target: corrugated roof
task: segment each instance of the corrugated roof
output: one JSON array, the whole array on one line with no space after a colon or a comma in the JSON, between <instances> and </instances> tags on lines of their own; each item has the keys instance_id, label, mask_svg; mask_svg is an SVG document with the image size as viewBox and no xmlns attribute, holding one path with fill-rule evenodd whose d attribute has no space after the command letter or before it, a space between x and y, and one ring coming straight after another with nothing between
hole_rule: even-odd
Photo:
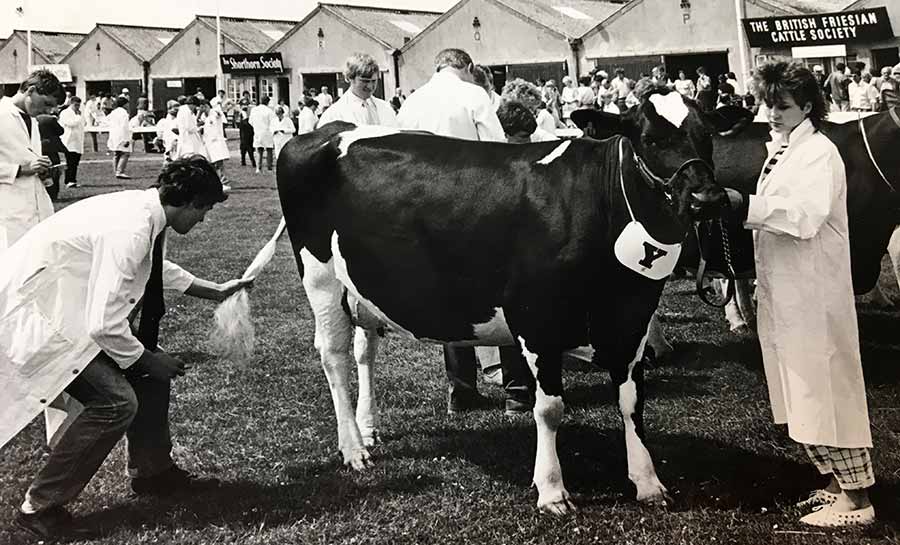
<instances>
[{"instance_id":1,"label":"corrugated roof","mask_svg":"<svg viewBox=\"0 0 900 545\"><path fill-rule=\"evenodd\" d=\"M31 30L32 46L35 51L47 59L48 63L52 64L56 64L70 52L87 34L39 31ZM22 40L27 42L27 32L23 30L17 30L13 32L19 35Z\"/></svg>"},{"instance_id":2,"label":"corrugated roof","mask_svg":"<svg viewBox=\"0 0 900 545\"><path fill-rule=\"evenodd\" d=\"M164 28L106 24L101 23L97 25L119 43L142 61L148 61L152 58L166 45L170 42L181 29L175 28Z\"/></svg>"},{"instance_id":3,"label":"corrugated roof","mask_svg":"<svg viewBox=\"0 0 900 545\"><path fill-rule=\"evenodd\" d=\"M322 8L334 12L365 32L391 47L398 48L403 47L405 38L412 38L423 30L440 16L441 12L435 12L379 8L331 4L321 4Z\"/></svg>"},{"instance_id":4,"label":"corrugated roof","mask_svg":"<svg viewBox=\"0 0 900 545\"><path fill-rule=\"evenodd\" d=\"M248 52L264 52L287 33L296 25L296 21L271 20L228 17L220 17L222 34ZM213 16L198 16L197 19L215 29L217 19Z\"/></svg>"},{"instance_id":5,"label":"corrugated roof","mask_svg":"<svg viewBox=\"0 0 900 545\"><path fill-rule=\"evenodd\" d=\"M582 36L621 8L628 0L494 0L535 21L570 38L577 38Z\"/></svg>"}]
</instances>

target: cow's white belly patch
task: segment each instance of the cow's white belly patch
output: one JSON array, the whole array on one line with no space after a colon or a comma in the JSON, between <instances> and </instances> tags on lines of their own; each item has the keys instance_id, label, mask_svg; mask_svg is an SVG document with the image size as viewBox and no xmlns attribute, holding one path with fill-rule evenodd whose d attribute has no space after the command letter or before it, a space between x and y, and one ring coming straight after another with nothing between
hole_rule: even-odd
<instances>
[{"instance_id":1,"label":"cow's white belly patch","mask_svg":"<svg viewBox=\"0 0 900 545\"><path fill-rule=\"evenodd\" d=\"M554 150L543 158L538 161L537 160L537 164L547 165L556 159L562 156L563 154L571 144L571 140L566 140L555 148Z\"/></svg>"},{"instance_id":2,"label":"cow's white belly patch","mask_svg":"<svg viewBox=\"0 0 900 545\"><path fill-rule=\"evenodd\" d=\"M511 345L514 341L505 317L504 310L500 307L495 307L495 314L488 322L481 324L474 324L473 327L476 339L490 345Z\"/></svg>"},{"instance_id":3,"label":"cow's white belly patch","mask_svg":"<svg viewBox=\"0 0 900 545\"><path fill-rule=\"evenodd\" d=\"M341 151L339 159L347 155L349 147L357 141L365 139L381 137L399 133L400 132L397 128L375 125L362 125L353 130L344 132L339 134L340 140L338 146Z\"/></svg>"}]
</instances>

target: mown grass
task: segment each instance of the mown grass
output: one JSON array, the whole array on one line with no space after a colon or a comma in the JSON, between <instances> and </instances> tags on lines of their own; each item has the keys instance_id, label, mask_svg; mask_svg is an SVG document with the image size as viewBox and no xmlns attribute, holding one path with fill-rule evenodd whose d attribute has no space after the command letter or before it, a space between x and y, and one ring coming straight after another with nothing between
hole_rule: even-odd
<instances>
[{"instance_id":1,"label":"mown grass","mask_svg":"<svg viewBox=\"0 0 900 545\"><path fill-rule=\"evenodd\" d=\"M161 501L130 498L124 473L124 447L120 444L72 507L104 530L96 544L460 543L495 544L552 543L579 544L608 543L638 544L899 543L898 491L900 410L896 385L900 379L897 312L860 306L860 324L875 444L874 463L879 481L872 493L880 523L862 530L831 532L802 527L788 506L821 482L803 454L771 420L759 355L754 339L731 334L717 312L699 303L688 280L671 281L662 302L664 324L678 351L669 361L647 373L647 440L660 476L676 500L668 511L641 507L627 478L622 428L607 374L584 367L565 371L567 411L559 437L559 451L567 485L581 509L564 520L541 516L535 510L536 492L530 486L536 433L530 417L507 418L501 412L502 392L494 386L482 386L498 408L452 417L445 415L445 384L439 348L389 336L383 342L378 373L385 442L372 450L378 466L362 474L341 468L330 395L314 349L312 320L287 242L282 242L274 260L259 278L252 294L258 342L257 360L245 369L217 361L204 346L214 307L210 302L170 295L161 344L195 366L189 374L176 382L171 421L179 464L221 478L224 486L210 493ZM240 168L232 158L229 176L234 180L232 196L186 237L169 237L170 257L201 277L222 280L239 275L274 229L280 216L273 176ZM0 544L30 542L12 528L11 519L44 455L42 423L36 421L0 452ZM126 187L146 187L154 178L158 162L134 162L128 171L137 177L124 185L113 179L107 163L82 166L82 189L62 191L64 202ZM106 157L89 153L85 159Z\"/></svg>"}]
</instances>

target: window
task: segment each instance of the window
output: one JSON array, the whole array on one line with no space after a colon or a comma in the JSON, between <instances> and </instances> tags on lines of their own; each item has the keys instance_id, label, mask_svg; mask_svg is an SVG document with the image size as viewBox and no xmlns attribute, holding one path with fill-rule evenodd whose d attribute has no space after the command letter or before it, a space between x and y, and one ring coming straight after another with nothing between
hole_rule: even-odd
<instances>
[{"instance_id":1,"label":"window","mask_svg":"<svg viewBox=\"0 0 900 545\"><path fill-rule=\"evenodd\" d=\"M229 80L228 91L228 96L235 101L239 101L242 97L244 92L246 91L250 93L250 100L257 101L257 91L255 83L255 78L232 78Z\"/></svg>"},{"instance_id":2,"label":"window","mask_svg":"<svg viewBox=\"0 0 900 545\"><path fill-rule=\"evenodd\" d=\"M260 92L261 96L268 96L271 100L275 95L275 90L277 82L275 78L260 78Z\"/></svg>"}]
</instances>

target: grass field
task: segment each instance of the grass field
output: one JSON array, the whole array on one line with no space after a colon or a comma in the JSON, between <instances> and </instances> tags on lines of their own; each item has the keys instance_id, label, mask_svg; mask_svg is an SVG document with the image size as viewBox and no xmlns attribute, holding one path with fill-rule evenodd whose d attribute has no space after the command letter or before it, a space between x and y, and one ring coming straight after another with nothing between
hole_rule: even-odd
<instances>
[{"instance_id":1,"label":"grass field","mask_svg":"<svg viewBox=\"0 0 900 545\"><path fill-rule=\"evenodd\" d=\"M445 380L439 348L388 335L379 358L383 443L372 450L378 466L362 474L341 467L330 394L313 345L313 324L288 243L283 241L273 262L259 278L252 294L258 341L257 360L245 369L219 362L207 352L205 340L215 306L207 301L169 295L161 344L195 366L187 376L176 381L171 419L177 459L185 468L219 477L224 486L210 493L161 501L131 498L124 475L124 447L120 443L72 508L104 529L96 544L248 544L339 543L594 544L739 544L899 543L900 383L900 315L860 305L859 319L875 446L873 456L878 483L872 494L880 522L863 530L829 532L802 527L788 506L822 483L802 452L771 420L756 340L730 334L719 313L701 304L688 280L670 281L661 305L664 324L677 349L674 357L647 373L647 442L661 478L676 500L668 511L638 506L627 473L622 427L607 374L584 368L564 371L566 414L559 436L559 452L567 486L581 508L576 515L560 520L536 514L536 491L529 487L535 446L535 427L531 417L504 417L500 388L482 385L482 391L496 401L496 408L452 417L445 414ZM257 175L233 158L228 166L234 191L187 236L169 236L170 258L198 275L220 281L239 275L275 229L281 214L272 174ZM23 493L45 454L42 422L36 421L0 452L0 544L29 543L10 523ZM62 191L63 204L98 193L150 185L158 171L159 157L137 155L128 170L135 178L124 185L112 177L111 161L103 154L87 153L80 178L83 188Z\"/></svg>"}]
</instances>

